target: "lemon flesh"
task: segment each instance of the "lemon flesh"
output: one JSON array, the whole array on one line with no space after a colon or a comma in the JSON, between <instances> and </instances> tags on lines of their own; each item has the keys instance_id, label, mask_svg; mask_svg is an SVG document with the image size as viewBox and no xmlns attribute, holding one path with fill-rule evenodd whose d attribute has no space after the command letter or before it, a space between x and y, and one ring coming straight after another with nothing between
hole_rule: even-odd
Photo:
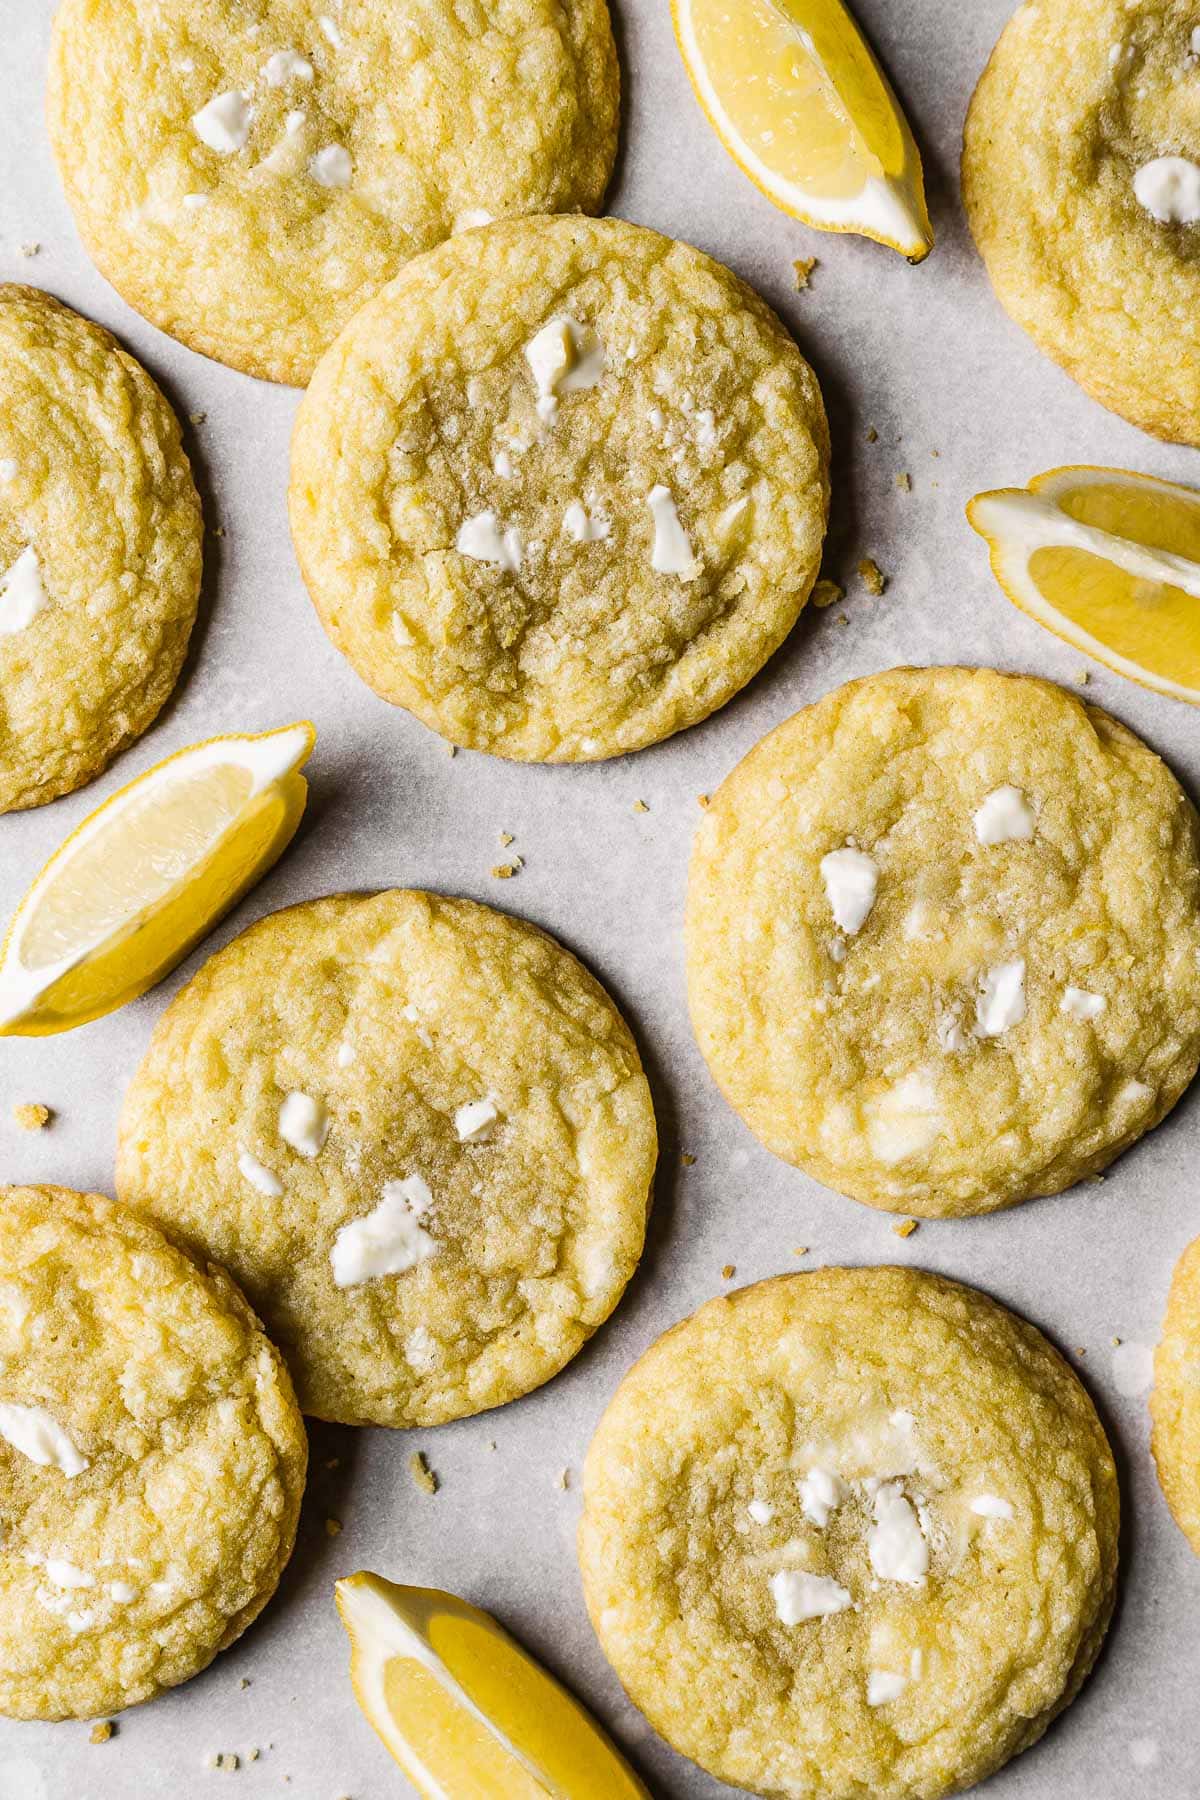
<instances>
[{"instance_id":1,"label":"lemon flesh","mask_svg":"<svg viewBox=\"0 0 1200 1800\"><path fill-rule=\"evenodd\" d=\"M300 725L260 736L209 740L155 766L92 813L52 857L20 904L0 953L0 1035L49 1035L88 1022L137 997L162 978L277 859L294 834L306 804L307 785L298 771L314 746L312 727Z\"/></svg>"},{"instance_id":2,"label":"lemon flesh","mask_svg":"<svg viewBox=\"0 0 1200 1800\"><path fill-rule=\"evenodd\" d=\"M895 95L841 0L673 0L676 31L686 66L701 104L727 150L757 185L783 209L819 228L857 232L892 246L916 262L928 254L933 241L925 200L920 157Z\"/></svg>"},{"instance_id":3,"label":"lemon flesh","mask_svg":"<svg viewBox=\"0 0 1200 1800\"><path fill-rule=\"evenodd\" d=\"M451 1595L436 1590L399 1586L367 1572L337 1582L337 1603L352 1645L351 1677L360 1706L403 1771L427 1800L598 1800L650 1800L647 1791L587 1712L488 1615Z\"/></svg>"},{"instance_id":4,"label":"lemon flesh","mask_svg":"<svg viewBox=\"0 0 1200 1800\"><path fill-rule=\"evenodd\" d=\"M1004 489L976 496L967 509L972 526L988 541L993 571L1009 599L1059 636L1131 679L1176 698L1200 705L1200 492L1130 472L1082 467L1054 470L1036 478L1027 489Z\"/></svg>"}]
</instances>

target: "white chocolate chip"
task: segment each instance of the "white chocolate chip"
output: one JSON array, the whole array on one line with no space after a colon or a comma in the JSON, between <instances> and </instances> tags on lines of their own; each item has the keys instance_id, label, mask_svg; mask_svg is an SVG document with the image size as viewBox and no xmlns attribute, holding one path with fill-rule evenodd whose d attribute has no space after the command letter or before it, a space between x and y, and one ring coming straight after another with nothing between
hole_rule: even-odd
<instances>
[{"instance_id":1,"label":"white chocolate chip","mask_svg":"<svg viewBox=\"0 0 1200 1800\"><path fill-rule=\"evenodd\" d=\"M605 541L611 534L611 522L600 513L590 514L581 502L572 500L565 512L563 522L564 530L578 543Z\"/></svg>"},{"instance_id":2,"label":"white chocolate chip","mask_svg":"<svg viewBox=\"0 0 1200 1800\"><path fill-rule=\"evenodd\" d=\"M526 346L525 356L534 377L537 394L536 404L539 415L547 425L552 425L557 415L560 397L563 393L594 388L602 378L606 361L605 347L593 328L564 316L550 320Z\"/></svg>"},{"instance_id":3,"label":"white chocolate chip","mask_svg":"<svg viewBox=\"0 0 1200 1800\"><path fill-rule=\"evenodd\" d=\"M14 634L28 627L36 616L45 609L49 601L42 579L39 559L31 544L23 550L0 578L0 635Z\"/></svg>"},{"instance_id":4,"label":"white chocolate chip","mask_svg":"<svg viewBox=\"0 0 1200 1800\"><path fill-rule=\"evenodd\" d=\"M494 222L494 215L482 208L468 208L458 213L455 217L453 224L453 234L482 227Z\"/></svg>"},{"instance_id":5,"label":"white chocolate chip","mask_svg":"<svg viewBox=\"0 0 1200 1800\"><path fill-rule=\"evenodd\" d=\"M280 1109L278 1123L279 1135L297 1152L307 1158L316 1158L325 1142L330 1123L327 1109L322 1102L300 1091L293 1091L287 1095Z\"/></svg>"},{"instance_id":6,"label":"white chocolate chip","mask_svg":"<svg viewBox=\"0 0 1200 1800\"><path fill-rule=\"evenodd\" d=\"M689 537L680 520L673 495L665 485L657 484L651 489L646 502L652 513L655 531L652 565L655 572L678 575L685 583L695 580L701 571L701 564L694 554Z\"/></svg>"},{"instance_id":7,"label":"white chocolate chip","mask_svg":"<svg viewBox=\"0 0 1200 1800\"><path fill-rule=\"evenodd\" d=\"M1064 991L1060 1003L1060 1011L1076 1019L1083 1021L1095 1018L1106 1010L1107 1002L1106 997L1069 985Z\"/></svg>"},{"instance_id":8,"label":"white chocolate chip","mask_svg":"<svg viewBox=\"0 0 1200 1800\"><path fill-rule=\"evenodd\" d=\"M191 123L196 134L210 149L222 154L232 154L244 148L248 140L253 112L244 94L235 89L217 95L192 117Z\"/></svg>"},{"instance_id":9,"label":"white chocolate chip","mask_svg":"<svg viewBox=\"0 0 1200 1800\"><path fill-rule=\"evenodd\" d=\"M194 192L190 192L183 195L182 200L182 205L189 210L194 210L209 204L209 194Z\"/></svg>"},{"instance_id":10,"label":"white chocolate chip","mask_svg":"<svg viewBox=\"0 0 1200 1800\"><path fill-rule=\"evenodd\" d=\"M885 1482L875 1491L873 1502L874 1525L868 1530L867 1547L871 1566L880 1578L920 1587L928 1572L929 1552L917 1513L904 1495L899 1482Z\"/></svg>"},{"instance_id":11,"label":"white chocolate chip","mask_svg":"<svg viewBox=\"0 0 1200 1800\"><path fill-rule=\"evenodd\" d=\"M494 1127L501 1115L492 1097L488 1096L481 1099L466 1103L458 1108L454 1115L454 1125L459 1141L463 1143L477 1143L490 1141Z\"/></svg>"},{"instance_id":12,"label":"white chocolate chip","mask_svg":"<svg viewBox=\"0 0 1200 1800\"><path fill-rule=\"evenodd\" d=\"M873 908L877 894L879 871L876 862L862 851L847 847L828 854L821 859L820 872L836 924L849 936L859 932Z\"/></svg>"},{"instance_id":13,"label":"white chocolate chip","mask_svg":"<svg viewBox=\"0 0 1200 1800\"><path fill-rule=\"evenodd\" d=\"M35 1464L59 1469L67 1478L73 1478L89 1468L88 1459L84 1458L52 1415L41 1407L16 1403L0 1403L0 1436Z\"/></svg>"},{"instance_id":14,"label":"white chocolate chip","mask_svg":"<svg viewBox=\"0 0 1200 1800\"><path fill-rule=\"evenodd\" d=\"M355 1062L357 1055L356 1047L348 1041L343 1041L338 1047L336 1054L336 1061L338 1066L343 1068L351 1066Z\"/></svg>"},{"instance_id":15,"label":"white chocolate chip","mask_svg":"<svg viewBox=\"0 0 1200 1800\"><path fill-rule=\"evenodd\" d=\"M1026 965L1024 958L1016 958L998 965L984 974L976 1004L976 1029L980 1037L996 1038L1026 1017L1025 977Z\"/></svg>"},{"instance_id":16,"label":"white chocolate chip","mask_svg":"<svg viewBox=\"0 0 1200 1800\"><path fill-rule=\"evenodd\" d=\"M879 1162L890 1166L929 1149L941 1133L943 1121L936 1087L926 1072L912 1071L867 1105L867 1134L872 1154Z\"/></svg>"},{"instance_id":17,"label":"white chocolate chip","mask_svg":"<svg viewBox=\"0 0 1200 1800\"><path fill-rule=\"evenodd\" d=\"M95 1585L95 1577L89 1572L62 1558L47 1557L44 1565L47 1579L60 1588L75 1590L90 1588Z\"/></svg>"},{"instance_id":18,"label":"white chocolate chip","mask_svg":"<svg viewBox=\"0 0 1200 1800\"><path fill-rule=\"evenodd\" d=\"M471 559L497 566L507 573L516 573L522 566L524 551L520 534L516 529L502 527L494 510L489 509L466 520L459 529L455 546L459 553Z\"/></svg>"},{"instance_id":19,"label":"white chocolate chip","mask_svg":"<svg viewBox=\"0 0 1200 1800\"><path fill-rule=\"evenodd\" d=\"M507 480L512 478L514 471L512 455L508 450L502 448L496 452L493 461L494 472L499 478Z\"/></svg>"},{"instance_id":20,"label":"white chocolate chip","mask_svg":"<svg viewBox=\"0 0 1200 1800\"><path fill-rule=\"evenodd\" d=\"M783 1625L792 1626L811 1619L829 1616L847 1609L852 1603L851 1593L831 1578L796 1570L784 1570L770 1577L770 1585L778 1618Z\"/></svg>"},{"instance_id":21,"label":"white chocolate chip","mask_svg":"<svg viewBox=\"0 0 1200 1800\"><path fill-rule=\"evenodd\" d=\"M1200 221L1200 165L1178 155L1155 158L1136 170L1133 183L1135 196L1143 208L1161 224L1189 224Z\"/></svg>"},{"instance_id":22,"label":"white chocolate chip","mask_svg":"<svg viewBox=\"0 0 1200 1800\"><path fill-rule=\"evenodd\" d=\"M306 59L293 49L283 49L273 54L265 65L264 73L267 84L273 88L281 88L291 80L310 82L314 79L313 67Z\"/></svg>"},{"instance_id":23,"label":"white chocolate chip","mask_svg":"<svg viewBox=\"0 0 1200 1800\"><path fill-rule=\"evenodd\" d=\"M109 1596L118 1604L130 1604L138 1598L139 1590L130 1583L123 1581L114 1581L108 1585Z\"/></svg>"},{"instance_id":24,"label":"white chocolate chip","mask_svg":"<svg viewBox=\"0 0 1200 1800\"><path fill-rule=\"evenodd\" d=\"M341 32L336 22L329 15L318 15L318 26L329 43L335 48L341 48L343 44Z\"/></svg>"},{"instance_id":25,"label":"white chocolate chip","mask_svg":"<svg viewBox=\"0 0 1200 1800\"><path fill-rule=\"evenodd\" d=\"M330 1257L335 1285L343 1289L386 1275L402 1273L438 1254L438 1244L418 1222L432 1204L432 1192L420 1176L414 1175L384 1184L382 1199L370 1213L341 1228L336 1235Z\"/></svg>"},{"instance_id":26,"label":"white chocolate chip","mask_svg":"<svg viewBox=\"0 0 1200 1800\"><path fill-rule=\"evenodd\" d=\"M319 150L311 159L308 166L310 175L321 186L328 189L342 189L348 187L352 179L353 169L351 156L344 146L335 143Z\"/></svg>"},{"instance_id":27,"label":"white chocolate chip","mask_svg":"<svg viewBox=\"0 0 1200 1800\"><path fill-rule=\"evenodd\" d=\"M802 1510L806 1518L819 1529L825 1529L832 1512L846 1499L847 1490L836 1474L823 1468L814 1467L799 1481L798 1486Z\"/></svg>"},{"instance_id":28,"label":"white chocolate chip","mask_svg":"<svg viewBox=\"0 0 1200 1800\"><path fill-rule=\"evenodd\" d=\"M901 1697L909 1685L909 1677L889 1671L871 1670L868 1675L867 1692L867 1705L873 1708L887 1704Z\"/></svg>"},{"instance_id":29,"label":"white chocolate chip","mask_svg":"<svg viewBox=\"0 0 1200 1800\"><path fill-rule=\"evenodd\" d=\"M753 1522L760 1525L767 1525L772 1521L775 1515L775 1509L767 1502L756 1499L747 1504L747 1513Z\"/></svg>"},{"instance_id":30,"label":"white chocolate chip","mask_svg":"<svg viewBox=\"0 0 1200 1800\"><path fill-rule=\"evenodd\" d=\"M1026 841L1033 838L1036 828L1036 815L1021 790L1013 785L1003 785L989 793L974 814L974 826L977 839L983 845L992 846L1011 841Z\"/></svg>"},{"instance_id":31,"label":"white chocolate chip","mask_svg":"<svg viewBox=\"0 0 1200 1800\"><path fill-rule=\"evenodd\" d=\"M969 1510L974 1514L984 1518L1000 1520L1012 1520L1014 1516L1014 1508L1008 1500L990 1493L984 1493L973 1498L969 1504Z\"/></svg>"},{"instance_id":32,"label":"white chocolate chip","mask_svg":"<svg viewBox=\"0 0 1200 1800\"><path fill-rule=\"evenodd\" d=\"M18 465L14 458L0 458L0 484L7 485L15 478L18 472Z\"/></svg>"},{"instance_id":33,"label":"white chocolate chip","mask_svg":"<svg viewBox=\"0 0 1200 1800\"><path fill-rule=\"evenodd\" d=\"M278 1198L284 1193L283 1185L275 1173L247 1150L241 1149L238 1158L238 1168L243 1177L262 1194L269 1198Z\"/></svg>"}]
</instances>

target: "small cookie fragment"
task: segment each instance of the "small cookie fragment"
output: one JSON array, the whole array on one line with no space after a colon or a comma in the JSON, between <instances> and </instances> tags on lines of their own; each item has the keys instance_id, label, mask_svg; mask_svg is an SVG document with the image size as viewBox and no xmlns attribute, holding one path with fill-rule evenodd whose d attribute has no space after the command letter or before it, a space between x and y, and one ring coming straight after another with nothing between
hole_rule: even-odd
<instances>
[{"instance_id":1,"label":"small cookie fragment","mask_svg":"<svg viewBox=\"0 0 1200 1800\"><path fill-rule=\"evenodd\" d=\"M105 1720L94 1723L89 1733L89 1744L98 1745L108 1742L115 1735L116 1727L111 1720Z\"/></svg>"},{"instance_id":2,"label":"small cookie fragment","mask_svg":"<svg viewBox=\"0 0 1200 1800\"><path fill-rule=\"evenodd\" d=\"M413 1451L409 1458L409 1470L415 1485L424 1493L432 1496L438 1492L440 1484L439 1478L429 1465L425 1453L420 1451Z\"/></svg>"},{"instance_id":3,"label":"small cookie fragment","mask_svg":"<svg viewBox=\"0 0 1200 1800\"><path fill-rule=\"evenodd\" d=\"M809 602L817 609L825 609L841 601L845 596L845 589L833 579L821 578L814 586Z\"/></svg>"},{"instance_id":4,"label":"small cookie fragment","mask_svg":"<svg viewBox=\"0 0 1200 1800\"><path fill-rule=\"evenodd\" d=\"M490 872L493 878L501 880L513 879L518 873L520 865L514 861L493 866Z\"/></svg>"},{"instance_id":5,"label":"small cookie fragment","mask_svg":"<svg viewBox=\"0 0 1200 1800\"><path fill-rule=\"evenodd\" d=\"M887 578L873 558L865 557L859 561L857 568L859 576L867 592L875 598L883 594L887 585Z\"/></svg>"},{"instance_id":6,"label":"small cookie fragment","mask_svg":"<svg viewBox=\"0 0 1200 1800\"><path fill-rule=\"evenodd\" d=\"M891 1230L897 1236L903 1239L909 1238L918 1228L918 1222L910 1218L892 1225Z\"/></svg>"},{"instance_id":7,"label":"small cookie fragment","mask_svg":"<svg viewBox=\"0 0 1200 1800\"><path fill-rule=\"evenodd\" d=\"M41 1103L26 1102L15 1105L13 1109L13 1117L18 1127L25 1131L32 1132L42 1130L48 1126L53 1116L52 1109Z\"/></svg>"},{"instance_id":8,"label":"small cookie fragment","mask_svg":"<svg viewBox=\"0 0 1200 1800\"><path fill-rule=\"evenodd\" d=\"M819 259L815 257L799 258L794 259L792 265L794 273L796 292L802 292L810 287L812 273L818 265Z\"/></svg>"}]
</instances>

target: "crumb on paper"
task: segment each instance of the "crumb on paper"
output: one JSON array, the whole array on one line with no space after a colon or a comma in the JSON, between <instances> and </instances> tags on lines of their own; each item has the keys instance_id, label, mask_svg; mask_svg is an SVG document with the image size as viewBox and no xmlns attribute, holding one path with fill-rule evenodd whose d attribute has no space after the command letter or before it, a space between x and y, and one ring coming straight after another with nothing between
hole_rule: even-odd
<instances>
[{"instance_id":1,"label":"crumb on paper","mask_svg":"<svg viewBox=\"0 0 1200 1800\"><path fill-rule=\"evenodd\" d=\"M189 414L189 421L192 425L197 426L204 424L207 419L207 413L204 411L198 411Z\"/></svg>"},{"instance_id":2,"label":"crumb on paper","mask_svg":"<svg viewBox=\"0 0 1200 1800\"><path fill-rule=\"evenodd\" d=\"M233 1752L214 1752L209 1753L205 1760L205 1765L208 1769L234 1773L240 1766L240 1760L237 1754Z\"/></svg>"},{"instance_id":3,"label":"crumb on paper","mask_svg":"<svg viewBox=\"0 0 1200 1800\"><path fill-rule=\"evenodd\" d=\"M1114 1348L1119 1347L1122 1341L1120 1337L1114 1334L1111 1339L1111 1344Z\"/></svg>"},{"instance_id":4,"label":"crumb on paper","mask_svg":"<svg viewBox=\"0 0 1200 1800\"><path fill-rule=\"evenodd\" d=\"M454 758L456 756L458 747L455 744L447 742L446 746L447 752L450 758Z\"/></svg>"},{"instance_id":5,"label":"crumb on paper","mask_svg":"<svg viewBox=\"0 0 1200 1800\"><path fill-rule=\"evenodd\" d=\"M879 435L877 429L873 426L868 428L866 435L866 441L871 444L877 443Z\"/></svg>"},{"instance_id":6,"label":"crumb on paper","mask_svg":"<svg viewBox=\"0 0 1200 1800\"><path fill-rule=\"evenodd\" d=\"M239 1690L245 1690L249 1688L251 1684L249 1678L242 1677L239 1682Z\"/></svg>"},{"instance_id":7,"label":"crumb on paper","mask_svg":"<svg viewBox=\"0 0 1200 1800\"><path fill-rule=\"evenodd\" d=\"M252 1747L247 1753L247 1761L252 1763L260 1759L261 1752L258 1747Z\"/></svg>"},{"instance_id":8,"label":"crumb on paper","mask_svg":"<svg viewBox=\"0 0 1200 1800\"><path fill-rule=\"evenodd\" d=\"M223 540L226 534L224 527L219 525L214 525L211 529L211 535L216 538Z\"/></svg>"},{"instance_id":9,"label":"crumb on paper","mask_svg":"<svg viewBox=\"0 0 1200 1800\"><path fill-rule=\"evenodd\" d=\"M895 485L897 489L902 492L909 492L912 488L912 476L907 472L898 472L895 478Z\"/></svg>"},{"instance_id":10,"label":"crumb on paper","mask_svg":"<svg viewBox=\"0 0 1200 1800\"><path fill-rule=\"evenodd\" d=\"M506 880L516 877L520 865L514 861L493 866L490 872L492 877L499 880Z\"/></svg>"},{"instance_id":11,"label":"crumb on paper","mask_svg":"<svg viewBox=\"0 0 1200 1800\"><path fill-rule=\"evenodd\" d=\"M792 265L794 273L796 292L802 292L810 287L812 273L818 265L819 259L815 257L803 257L794 259Z\"/></svg>"},{"instance_id":12,"label":"crumb on paper","mask_svg":"<svg viewBox=\"0 0 1200 1800\"><path fill-rule=\"evenodd\" d=\"M865 557L858 563L858 574L868 593L875 597L879 597L884 593L887 583L887 578L873 558Z\"/></svg>"},{"instance_id":13,"label":"crumb on paper","mask_svg":"<svg viewBox=\"0 0 1200 1800\"><path fill-rule=\"evenodd\" d=\"M732 1279L736 1273L736 1266L731 1263L727 1263L721 1270L722 1279L727 1281Z\"/></svg>"},{"instance_id":14,"label":"crumb on paper","mask_svg":"<svg viewBox=\"0 0 1200 1800\"><path fill-rule=\"evenodd\" d=\"M52 1111L46 1104L28 1102L17 1104L13 1109L14 1120L20 1129L31 1132L44 1129L50 1122L53 1116Z\"/></svg>"},{"instance_id":15,"label":"crumb on paper","mask_svg":"<svg viewBox=\"0 0 1200 1800\"><path fill-rule=\"evenodd\" d=\"M1075 678L1078 685L1088 685L1092 676L1087 668L1082 668L1078 672Z\"/></svg>"},{"instance_id":16,"label":"crumb on paper","mask_svg":"<svg viewBox=\"0 0 1200 1800\"><path fill-rule=\"evenodd\" d=\"M816 582L811 595L811 604L818 609L827 608L841 601L845 596L845 589L832 579L822 578Z\"/></svg>"},{"instance_id":17,"label":"crumb on paper","mask_svg":"<svg viewBox=\"0 0 1200 1800\"><path fill-rule=\"evenodd\" d=\"M918 1222L913 1219L906 1219L893 1225L891 1229L894 1234L901 1238L908 1239L918 1228Z\"/></svg>"},{"instance_id":18,"label":"crumb on paper","mask_svg":"<svg viewBox=\"0 0 1200 1800\"><path fill-rule=\"evenodd\" d=\"M498 1449L497 1440L489 1440L488 1447L489 1451L494 1452Z\"/></svg>"},{"instance_id":19,"label":"crumb on paper","mask_svg":"<svg viewBox=\"0 0 1200 1800\"><path fill-rule=\"evenodd\" d=\"M697 800L698 804L702 810L707 810L711 804L711 796L705 792L697 796Z\"/></svg>"},{"instance_id":20,"label":"crumb on paper","mask_svg":"<svg viewBox=\"0 0 1200 1800\"><path fill-rule=\"evenodd\" d=\"M19 249L20 255L25 258L33 258L40 254L43 245L38 241L28 241L20 244Z\"/></svg>"},{"instance_id":21,"label":"crumb on paper","mask_svg":"<svg viewBox=\"0 0 1200 1800\"><path fill-rule=\"evenodd\" d=\"M116 1729L115 1724L108 1719L94 1723L89 1733L89 1743L96 1745L104 1744L114 1737Z\"/></svg>"},{"instance_id":22,"label":"crumb on paper","mask_svg":"<svg viewBox=\"0 0 1200 1800\"><path fill-rule=\"evenodd\" d=\"M325 1519L324 1524L324 1528L327 1535L331 1538L338 1536L342 1531L343 1527L341 1522L337 1518L330 1516Z\"/></svg>"},{"instance_id":23,"label":"crumb on paper","mask_svg":"<svg viewBox=\"0 0 1200 1800\"><path fill-rule=\"evenodd\" d=\"M633 810L638 813L644 814L649 813L650 809L646 802L641 799L636 799L633 803Z\"/></svg>"},{"instance_id":24,"label":"crumb on paper","mask_svg":"<svg viewBox=\"0 0 1200 1800\"><path fill-rule=\"evenodd\" d=\"M568 1467L562 1467L555 1476L554 1486L560 1490L566 1490L569 1488L570 1476L570 1471Z\"/></svg>"},{"instance_id":25,"label":"crumb on paper","mask_svg":"<svg viewBox=\"0 0 1200 1800\"><path fill-rule=\"evenodd\" d=\"M341 1463L340 1457L334 1456L325 1460L323 1467L327 1470L332 1471L340 1467Z\"/></svg>"},{"instance_id":26,"label":"crumb on paper","mask_svg":"<svg viewBox=\"0 0 1200 1800\"><path fill-rule=\"evenodd\" d=\"M845 627L849 627L849 617L844 613L840 613L835 616L835 623L840 626Z\"/></svg>"},{"instance_id":27,"label":"crumb on paper","mask_svg":"<svg viewBox=\"0 0 1200 1800\"><path fill-rule=\"evenodd\" d=\"M424 1494L433 1495L437 1493L440 1485L438 1476L430 1467L424 1453L420 1451L413 1451L409 1458L409 1470L415 1484Z\"/></svg>"},{"instance_id":28,"label":"crumb on paper","mask_svg":"<svg viewBox=\"0 0 1200 1800\"><path fill-rule=\"evenodd\" d=\"M506 831L501 831L499 835L499 841L502 848L506 848L512 844L515 840L514 835Z\"/></svg>"},{"instance_id":29,"label":"crumb on paper","mask_svg":"<svg viewBox=\"0 0 1200 1800\"><path fill-rule=\"evenodd\" d=\"M809 1252L809 1246L798 1246L793 1248L792 1254L797 1257L805 1257Z\"/></svg>"},{"instance_id":30,"label":"crumb on paper","mask_svg":"<svg viewBox=\"0 0 1200 1800\"><path fill-rule=\"evenodd\" d=\"M694 1166L696 1162L696 1157L693 1153L681 1152L681 1161L683 1166L688 1167Z\"/></svg>"}]
</instances>

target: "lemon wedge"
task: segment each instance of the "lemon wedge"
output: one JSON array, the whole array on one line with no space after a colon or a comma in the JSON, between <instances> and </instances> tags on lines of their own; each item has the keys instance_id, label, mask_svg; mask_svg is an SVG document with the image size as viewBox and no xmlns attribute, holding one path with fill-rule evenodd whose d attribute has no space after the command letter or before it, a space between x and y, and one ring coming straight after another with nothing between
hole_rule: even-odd
<instances>
[{"instance_id":1,"label":"lemon wedge","mask_svg":"<svg viewBox=\"0 0 1200 1800\"><path fill-rule=\"evenodd\" d=\"M51 857L18 906L0 951L0 1035L47 1036L86 1023L139 996L165 975L277 859L293 835L304 810L308 786L299 772L316 743L313 727L305 722L264 734L213 738L179 752L145 772L91 813Z\"/></svg>"},{"instance_id":2,"label":"lemon wedge","mask_svg":"<svg viewBox=\"0 0 1200 1800\"><path fill-rule=\"evenodd\" d=\"M360 1707L410 1781L427 1800L625 1800L650 1800L648 1792L587 1712L488 1615L456 1597L437 1590L397 1585L364 1571L336 1582L337 1605L352 1644L351 1678Z\"/></svg>"},{"instance_id":3,"label":"lemon wedge","mask_svg":"<svg viewBox=\"0 0 1200 1800\"><path fill-rule=\"evenodd\" d=\"M819 229L859 233L894 248L916 263L933 248L919 150L890 84L841 0L671 0L676 34L687 71L701 106L726 150L756 185L782 210Z\"/></svg>"},{"instance_id":4,"label":"lemon wedge","mask_svg":"<svg viewBox=\"0 0 1200 1800\"><path fill-rule=\"evenodd\" d=\"M1009 599L1061 638L1118 673L1163 694L1200 705L1200 492L1131 471L1072 465L1036 477L1026 489L1003 489L978 495L967 506L969 522L988 542L993 573Z\"/></svg>"}]
</instances>

